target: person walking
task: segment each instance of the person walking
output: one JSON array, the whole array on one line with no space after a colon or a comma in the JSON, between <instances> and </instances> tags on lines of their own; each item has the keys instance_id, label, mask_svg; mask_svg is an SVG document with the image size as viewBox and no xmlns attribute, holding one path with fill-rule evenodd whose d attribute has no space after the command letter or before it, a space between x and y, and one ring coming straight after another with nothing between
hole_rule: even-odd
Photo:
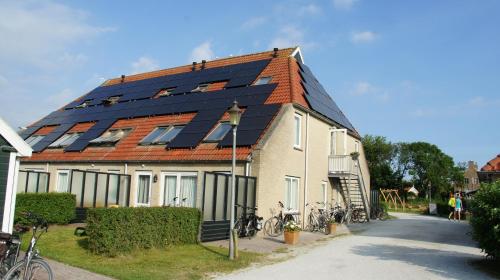
<instances>
[{"instance_id":1,"label":"person walking","mask_svg":"<svg viewBox=\"0 0 500 280\"><path fill-rule=\"evenodd\" d=\"M462 202L460 194L457 194L457 196L455 200L455 213L458 214L458 219L460 222L461 218Z\"/></svg>"},{"instance_id":2,"label":"person walking","mask_svg":"<svg viewBox=\"0 0 500 280\"><path fill-rule=\"evenodd\" d=\"M452 214L455 221L455 205L456 203L455 198L452 192L451 191L450 196L448 203L450 211L448 218L450 221Z\"/></svg>"}]
</instances>

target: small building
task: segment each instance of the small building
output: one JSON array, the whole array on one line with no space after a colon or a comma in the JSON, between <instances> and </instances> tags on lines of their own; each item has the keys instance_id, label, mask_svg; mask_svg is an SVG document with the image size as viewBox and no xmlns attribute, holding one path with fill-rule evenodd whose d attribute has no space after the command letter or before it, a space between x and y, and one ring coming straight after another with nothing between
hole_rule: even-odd
<instances>
[{"instance_id":1,"label":"small building","mask_svg":"<svg viewBox=\"0 0 500 280\"><path fill-rule=\"evenodd\" d=\"M496 157L486 163L478 172L479 179L481 183L491 183L500 180L500 155L499 153Z\"/></svg>"},{"instance_id":2,"label":"small building","mask_svg":"<svg viewBox=\"0 0 500 280\"><path fill-rule=\"evenodd\" d=\"M370 184L369 172L359 133L319 82L305 63L300 49L296 47L199 62L168 69L110 79L95 89L31 125L20 134L35 149L32 158L21 161L23 173L17 191L43 191L70 192L76 195L79 209L115 205L136 207L161 206L199 207L203 212L202 240L212 240L228 236L230 177L232 154L232 136L228 110L236 100L243 111L237 131L236 150L236 201L239 205L237 215L245 214L250 208L257 207L257 214L266 219L282 211L295 214L304 224L311 206L323 207L327 204L344 204L348 201L364 209L368 220ZM277 206L280 200L284 205L283 210Z\"/></svg>"},{"instance_id":3,"label":"small building","mask_svg":"<svg viewBox=\"0 0 500 280\"><path fill-rule=\"evenodd\" d=\"M457 191L468 192L477 190L480 186L478 174L478 168L477 164L473 161L468 161L466 170L464 172L464 183L462 187L462 188L454 190Z\"/></svg>"},{"instance_id":4,"label":"small building","mask_svg":"<svg viewBox=\"0 0 500 280\"><path fill-rule=\"evenodd\" d=\"M4 232L12 233L14 218L16 195L16 189L21 158L30 157L32 153L32 149L4 120L0 118L0 221L2 221L1 231Z\"/></svg>"}]
</instances>

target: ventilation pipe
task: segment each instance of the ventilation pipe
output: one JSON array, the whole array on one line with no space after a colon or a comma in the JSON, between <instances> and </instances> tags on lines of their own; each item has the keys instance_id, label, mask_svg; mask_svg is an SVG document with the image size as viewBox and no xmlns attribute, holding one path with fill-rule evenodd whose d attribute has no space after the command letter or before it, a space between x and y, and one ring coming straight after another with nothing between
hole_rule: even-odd
<instances>
[{"instance_id":1,"label":"ventilation pipe","mask_svg":"<svg viewBox=\"0 0 500 280\"><path fill-rule=\"evenodd\" d=\"M196 69L197 62L192 62L192 71L195 71Z\"/></svg>"},{"instance_id":2,"label":"ventilation pipe","mask_svg":"<svg viewBox=\"0 0 500 280\"><path fill-rule=\"evenodd\" d=\"M206 64L206 60L202 60L202 62L201 69L205 69Z\"/></svg>"},{"instance_id":3,"label":"ventilation pipe","mask_svg":"<svg viewBox=\"0 0 500 280\"><path fill-rule=\"evenodd\" d=\"M121 75L121 83L124 83L125 79L125 75Z\"/></svg>"},{"instance_id":4,"label":"ventilation pipe","mask_svg":"<svg viewBox=\"0 0 500 280\"><path fill-rule=\"evenodd\" d=\"M278 51L279 49L278 48L274 48L273 51L273 56L275 59L278 55Z\"/></svg>"}]
</instances>

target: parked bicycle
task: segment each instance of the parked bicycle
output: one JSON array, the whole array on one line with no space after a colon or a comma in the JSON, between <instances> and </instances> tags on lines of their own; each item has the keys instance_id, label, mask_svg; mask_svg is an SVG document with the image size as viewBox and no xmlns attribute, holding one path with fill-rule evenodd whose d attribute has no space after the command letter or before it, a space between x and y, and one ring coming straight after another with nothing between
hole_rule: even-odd
<instances>
[{"instance_id":1,"label":"parked bicycle","mask_svg":"<svg viewBox=\"0 0 500 280\"><path fill-rule=\"evenodd\" d=\"M3 277L11 267L13 267L17 262L17 258L19 254L20 247L21 241L19 235L0 232L0 276Z\"/></svg>"},{"instance_id":2,"label":"parked bicycle","mask_svg":"<svg viewBox=\"0 0 500 280\"><path fill-rule=\"evenodd\" d=\"M306 227L306 230L313 232L318 231L326 231L328 222L330 219L330 212L327 205L323 205L326 207L324 209L315 207L314 205L307 203L305 207L309 206L311 208L309 212L308 219L308 223ZM315 203L319 205L324 203L317 202Z\"/></svg>"},{"instance_id":3,"label":"parked bicycle","mask_svg":"<svg viewBox=\"0 0 500 280\"><path fill-rule=\"evenodd\" d=\"M388 218L388 214L384 207L380 206L378 207L373 207L371 210L371 215L373 219L385 220Z\"/></svg>"},{"instance_id":4,"label":"parked bicycle","mask_svg":"<svg viewBox=\"0 0 500 280\"><path fill-rule=\"evenodd\" d=\"M272 217L265 222L264 227L264 232L268 235L274 237L278 236L283 233L284 229L284 225L289 221L294 221L298 223L293 214L289 213L284 214L283 211L284 207L283 203L279 200L278 205L280 207L280 211L278 215ZM289 207L288 211L292 210Z\"/></svg>"},{"instance_id":5,"label":"parked bicycle","mask_svg":"<svg viewBox=\"0 0 500 280\"><path fill-rule=\"evenodd\" d=\"M245 211L243 211L240 217L236 222L234 229L236 229L239 237L247 237L251 238L255 236L257 232L262 229L262 222L263 218L255 215L255 211L257 211L257 208L247 207L242 206L238 204L235 205L243 210L254 211L245 215Z\"/></svg>"},{"instance_id":6,"label":"parked bicycle","mask_svg":"<svg viewBox=\"0 0 500 280\"><path fill-rule=\"evenodd\" d=\"M33 213L28 212L25 215L28 220L32 223L32 236L27 250L25 254L24 259L18 262L10 268L2 279L7 280L16 280L20 279L27 280L53 280L53 274L51 269L47 262L42 259L36 247L37 242L40 238L42 234L48 230L48 224L45 219ZM19 249L17 249L15 260L17 260Z\"/></svg>"}]
</instances>

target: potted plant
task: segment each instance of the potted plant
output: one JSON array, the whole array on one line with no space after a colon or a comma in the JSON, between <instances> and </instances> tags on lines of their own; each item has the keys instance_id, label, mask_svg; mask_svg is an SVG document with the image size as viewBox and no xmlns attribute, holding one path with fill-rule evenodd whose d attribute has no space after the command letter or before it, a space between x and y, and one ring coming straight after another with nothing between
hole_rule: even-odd
<instances>
[{"instance_id":1,"label":"potted plant","mask_svg":"<svg viewBox=\"0 0 500 280\"><path fill-rule=\"evenodd\" d=\"M299 234L301 230L299 226L295 221L291 220L286 223L284 227L284 235L285 243L288 244L293 245L298 243L299 238Z\"/></svg>"},{"instance_id":2,"label":"potted plant","mask_svg":"<svg viewBox=\"0 0 500 280\"><path fill-rule=\"evenodd\" d=\"M353 160L357 160L359 157L360 153L358 152L353 152L349 154L351 155L349 156L351 156Z\"/></svg>"},{"instance_id":3,"label":"potted plant","mask_svg":"<svg viewBox=\"0 0 500 280\"><path fill-rule=\"evenodd\" d=\"M327 225L327 233L325 234L335 234L337 225L337 223L334 218L330 218L329 220L328 218Z\"/></svg>"}]
</instances>

